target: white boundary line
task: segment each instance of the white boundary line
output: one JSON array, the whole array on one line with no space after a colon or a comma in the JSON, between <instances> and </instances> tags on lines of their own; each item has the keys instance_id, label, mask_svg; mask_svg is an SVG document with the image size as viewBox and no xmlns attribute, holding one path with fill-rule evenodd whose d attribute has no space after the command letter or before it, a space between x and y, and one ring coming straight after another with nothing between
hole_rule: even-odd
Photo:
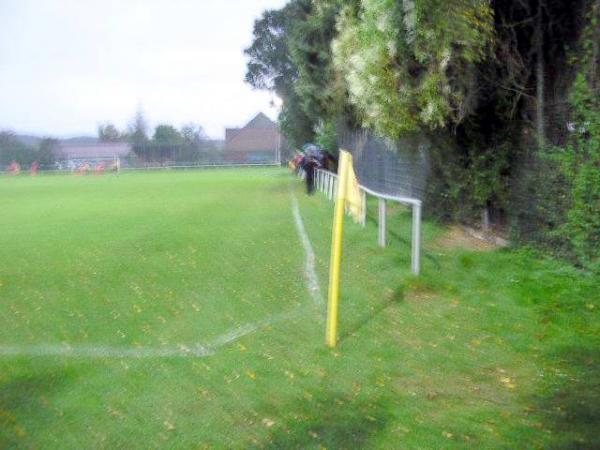
<instances>
[{"instance_id":1,"label":"white boundary line","mask_svg":"<svg viewBox=\"0 0 600 450\"><path fill-rule=\"evenodd\" d=\"M67 343L59 344L13 345L0 345L0 357L58 357L81 358L128 358L135 359L158 358L201 358L214 355L217 350L243 337L279 322L299 316L304 308L298 308L289 312L279 314L259 322L246 324L217 337L207 344L200 343L189 346L181 344L175 347L154 348L150 347L129 347L82 345L78 344L73 346Z\"/></svg>"},{"instance_id":2,"label":"white boundary line","mask_svg":"<svg viewBox=\"0 0 600 450\"><path fill-rule=\"evenodd\" d=\"M315 304L320 307L323 307L325 303L322 296L318 279L315 269L315 255L312 246L305 229L301 216L297 199L292 191L292 210L297 231L305 252L305 265L304 274L307 284L308 290Z\"/></svg>"}]
</instances>

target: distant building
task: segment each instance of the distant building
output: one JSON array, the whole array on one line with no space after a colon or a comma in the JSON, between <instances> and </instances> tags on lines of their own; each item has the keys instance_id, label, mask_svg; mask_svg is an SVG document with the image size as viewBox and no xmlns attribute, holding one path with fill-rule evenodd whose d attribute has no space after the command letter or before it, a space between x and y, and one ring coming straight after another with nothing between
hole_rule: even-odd
<instances>
[{"instance_id":1,"label":"distant building","mask_svg":"<svg viewBox=\"0 0 600 450\"><path fill-rule=\"evenodd\" d=\"M56 153L56 157L68 166L72 167L84 163L94 164L105 161L120 159L126 157L131 151L131 145L128 143L119 142L115 143L76 144L61 143L57 148Z\"/></svg>"},{"instance_id":2,"label":"distant building","mask_svg":"<svg viewBox=\"0 0 600 450\"><path fill-rule=\"evenodd\" d=\"M226 128L225 135L224 155L225 159L231 162L250 163L263 163L279 161L282 142L282 138L279 130L278 125L261 112L258 114L242 128Z\"/></svg>"}]
</instances>

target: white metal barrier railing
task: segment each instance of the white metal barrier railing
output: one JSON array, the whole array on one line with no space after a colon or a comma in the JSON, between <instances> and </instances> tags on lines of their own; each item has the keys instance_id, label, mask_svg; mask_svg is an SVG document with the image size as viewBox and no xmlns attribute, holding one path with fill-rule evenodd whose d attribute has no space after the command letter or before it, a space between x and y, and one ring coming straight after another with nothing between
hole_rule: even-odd
<instances>
[{"instance_id":1,"label":"white metal barrier railing","mask_svg":"<svg viewBox=\"0 0 600 450\"><path fill-rule=\"evenodd\" d=\"M387 216L386 207L386 202L391 201L412 206L412 227L411 250L411 268L413 273L418 275L420 271L421 233L421 214L422 204L421 200L402 196L395 196L377 192L361 185L359 185L362 195L364 207L361 222L364 227L366 224L366 209L367 194L378 198L378 240L379 246L386 247L386 220ZM329 200L333 200L337 189L338 177L335 173L320 169L315 169L315 188L324 193Z\"/></svg>"}]
</instances>

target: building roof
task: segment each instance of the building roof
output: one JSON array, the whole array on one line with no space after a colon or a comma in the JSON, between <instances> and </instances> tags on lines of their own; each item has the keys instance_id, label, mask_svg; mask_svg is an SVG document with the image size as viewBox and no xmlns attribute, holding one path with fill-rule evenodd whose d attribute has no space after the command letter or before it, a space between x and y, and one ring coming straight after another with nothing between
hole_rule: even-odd
<instances>
[{"instance_id":1,"label":"building roof","mask_svg":"<svg viewBox=\"0 0 600 450\"><path fill-rule=\"evenodd\" d=\"M254 129L263 128L276 128L277 124L267 117L264 113L260 112L249 122L246 124L244 128L256 128Z\"/></svg>"},{"instance_id":2,"label":"building roof","mask_svg":"<svg viewBox=\"0 0 600 450\"><path fill-rule=\"evenodd\" d=\"M225 151L275 151L280 146L280 136L277 124L271 120L262 112L258 114L242 128L226 128Z\"/></svg>"},{"instance_id":3,"label":"building roof","mask_svg":"<svg viewBox=\"0 0 600 450\"><path fill-rule=\"evenodd\" d=\"M60 144L58 147L58 152L60 156L66 159L91 159L104 158L125 157L131 150L131 145L128 143L99 143L95 144Z\"/></svg>"}]
</instances>

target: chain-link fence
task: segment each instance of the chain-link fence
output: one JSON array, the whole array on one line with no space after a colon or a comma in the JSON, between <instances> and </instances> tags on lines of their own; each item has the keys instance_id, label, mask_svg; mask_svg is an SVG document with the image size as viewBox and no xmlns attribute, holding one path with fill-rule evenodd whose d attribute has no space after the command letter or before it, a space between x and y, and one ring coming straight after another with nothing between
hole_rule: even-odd
<instances>
[{"instance_id":1,"label":"chain-link fence","mask_svg":"<svg viewBox=\"0 0 600 450\"><path fill-rule=\"evenodd\" d=\"M585 146L593 137L589 135L589 124L577 117L570 102L566 99L546 103L542 127L537 127L537 134L531 137L524 145L513 164L513 169L509 178L508 215L509 231L513 240L542 247L556 254L576 259L572 244L573 236L569 224L571 212L574 206L574 186L578 177L577 173L585 163ZM565 163L568 158L572 158L572 164ZM588 205L591 211L595 205ZM538 133L542 133L541 140Z\"/></svg>"},{"instance_id":2,"label":"chain-link fence","mask_svg":"<svg viewBox=\"0 0 600 450\"><path fill-rule=\"evenodd\" d=\"M581 228L582 241L588 242L595 233L583 230L594 226L593 204L583 205L585 201L596 202L590 174L577 188L578 173L586 163L585 147L596 138L590 134L590 123L576 115L569 97L547 99L543 106L543 116L541 121L534 115L498 130L492 138L483 138L481 144L467 143L456 136L416 134L397 140L382 138L367 130L338 130L338 146L351 152L360 184L371 190L385 195L402 196L422 200L427 215L463 224L481 230L485 237L509 239L516 243L533 244L558 254L576 259L573 232ZM587 216L580 225L573 225L577 189L579 190L581 215Z\"/></svg>"},{"instance_id":3,"label":"chain-link fence","mask_svg":"<svg viewBox=\"0 0 600 450\"><path fill-rule=\"evenodd\" d=\"M169 167L190 167L220 165L270 165L279 164L279 149L249 150L250 151L224 149L220 146L208 145L196 147L192 145L176 144L148 143L150 144L134 144L130 151L124 159L125 167L136 168Z\"/></svg>"},{"instance_id":4,"label":"chain-link fence","mask_svg":"<svg viewBox=\"0 0 600 450\"><path fill-rule=\"evenodd\" d=\"M227 150L218 145L205 145L158 143L132 144L124 143L103 143L83 145L56 145L41 158L36 149L19 146L3 145L0 141L0 173L14 173L29 170L33 167L42 171L90 171L108 169L117 165L119 169L141 169L186 168L246 166L280 165L280 150L276 149L241 151Z\"/></svg>"},{"instance_id":5,"label":"chain-link fence","mask_svg":"<svg viewBox=\"0 0 600 450\"><path fill-rule=\"evenodd\" d=\"M339 147L348 151L353 155L353 164L360 184L374 191L388 195L408 197L421 200L424 196L427 181L428 169L428 155L429 143L424 137L415 135L396 141L380 137L367 130L352 131L346 130L340 132Z\"/></svg>"}]
</instances>

